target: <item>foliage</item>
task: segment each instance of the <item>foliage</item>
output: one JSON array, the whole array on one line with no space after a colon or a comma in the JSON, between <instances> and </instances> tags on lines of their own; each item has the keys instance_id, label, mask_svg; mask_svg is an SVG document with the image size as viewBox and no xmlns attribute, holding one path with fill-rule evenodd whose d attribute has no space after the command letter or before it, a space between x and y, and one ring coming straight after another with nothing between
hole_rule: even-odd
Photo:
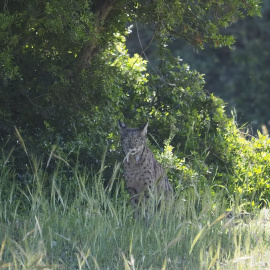
<instances>
[{"instance_id":1,"label":"foliage","mask_svg":"<svg viewBox=\"0 0 270 270\"><path fill-rule=\"evenodd\" d=\"M232 110L236 110L238 115L238 121L241 125L246 123L251 124L249 128L255 136L258 130L265 124L269 130L269 118L270 118L268 106L269 94L268 86L269 70L269 51L270 41L269 37L270 11L270 1L262 1L262 18L250 17L250 16L243 20L238 21L229 28L222 30L223 33L234 35L235 39L234 45L230 47L220 47L215 50L208 46L203 50L198 50L194 51L190 44L180 39L168 44L173 54L181 57L186 62L190 64L191 68L205 74L206 88L210 92L220 97L227 103L227 111L229 115ZM145 43L151 37L151 33L146 34L140 28L143 47ZM149 55L149 60L154 61L153 53ZM129 43L129 48L133 47L134 40L133 44ZM137 51L133 48L132 51Z\"/></svg>"},{"instance_id":2,"label":"foliage","mask_svg":"<svg viewBox=\"0 0 270 270\"><path fill-rule=\"evenodd\" d=\"M213 153L217 159L226 163L223 166L213 162L208 162L211 154L206 148L203 153L192 152L188 158L180 159L171 144L172 140L166 140L164 151L160 154L157 153L158 160L163 163L164 166L169 169L168 173L169 177L174 184L177 190L181 192L188 187L205 189L205 187L210 188L213 194L222 187L226 192L226 196L229 202L238 202L240 207L247 210L269 206L270 184L269 178L270 174L270 141L269 137L259 133L258 138L254 137L249 138L249 135L237 129L234 122L230 121L226 128L227 132L224 135L224 139L222 143L220 151L223 151L222 156L218 156Z\"/></svg>"},{"instance_id":3,"label":"foliage","mask_svg":"<svg viewBox=\"0 0 270 270\"><path fill-rule=\"evenodd\" d=\"M117 116L118 104L126 94L128 86L131 92L135 87L140 75L135 64L128 74L121 71L122 59L117 66L113 66L101 56L106 49L119 41L119 34L125 33L125 24L129 21L136 21L154 25L156 32L160 39L166 40L170 37L183 35L194 43L201 46L205 42L216 42L219 38L219 28L227 26L237 19L243 16L244 11L252 15L259 15L259 9L257 0L249 1L249 5L242 1L220 1L218 5L210 1L197 2L173 1L166 3L159 1L150 2L114 0L104 2L96 1L49 1L45 2L28 0L23 2L19 1L5 2L0 13L1 63L0 74L1 78L1 123L2 145L4 145L13 132L14 124L24 132L30 145L37 144L43 152L52 142L61 145L72 142L76 138L80 141L85 132L91 138L90 149L100 142L95 140L93 129L100 127L103 143L105 136L102 131L106 127L113 128L111 115ZM126 84L127 77L134 71L135 79ZM95 153L94 149L91 154L93 163ZM146 97L139 97L135 91L136 99L141 99ZM196 42L196 36L200 36L200 41ZM11 145L14 146L14 140L10 140Z\"/></svg>"},{"instance_id":4,"label":"foliage","mask_svg":"<svg viewBox=\"0 0 270 270\"><path fill-rule=\"evenodd\" d=\"M142 1L139 1L136 14L139 20L147 25L155 31L163 40L179 38L184 38L196 46L201 47L206 43L209 43L214 46L219 45L217 46L231 45L233 41L231 36L222 35L219 30L229 26L237 20L247 14L252 16L260 14L260 1L249 1L249 3L241 1L221 1L217 2L211 1L169 1L165 3L161 0L143 3Z\"/></svg>"},{"instance_id":5,"label":"foliage","mask_svg":"<svg viewBox=\"0 0 270 270\"><path fill-rule=\"evenodd\" d=\"M161 160L172 154L172 147L177 150L169 158L177 173L171 172L175 188L181 191L187 186L195 186L202 191L204 186L217 193L217 186L224 186L230 198L240 185L233 175L242 173L234 167L236 158L230 153L235 144L231 139L231 120L225 115L224 102L213 95L208 95L204 88L204 76L172 56L165 44L171 39L182 36L195 46L202 47L207 43L213 46L232 45L233 37L221 35L220 29L247 15L260 15L258 1L200 1L114 1L46 1L27 1L6 2L0 15L1 65L0 70L1 120L0 125L2 153L6 157L12 153L13 160L9 166L14 166L19 179L28 179L29 171L34 169L30 156L45 157L49 161L41 165L49 176L44 178L45 186L59 159L68 164L63 173L63 179L68 179L74 166L83 169L86 165L95 171L99 170L103 152L107 149L106 162L110 169L106 171L105 182L109 181L115 160L120 159L119 139L116 129L116 120L123 116L129 126L137 126L147 119L150 123L150 144L156 153L162 152L162 143L170 137L170 143L166 143L166 151ZM150 63L137 54L130 56L125 44L127 33L125 25L139 22L154 28L156 41L159 45L158 65L151 73L149 67ZM254 188L260 179L254 177L253 184L248 185L247 190ZM269 190L265 190L266 194L259 198L265 199ZM254 195L245 193L248 200Z\"/></svg>"},{"instance_id":6,"label":"foliage","mask_svg":"<svg viewBox=\"0 0 270 270\"><path fill-rule=\"evenodd\" d=\"M250 207L258 207L266 205L269 205L270 184L269 180L270 172L270 140L268 136L265 136L259 133L257 138L252 137L251 139L247 140L244 133L241 133L233 124L230 133L227 134L228 150L234 162L233 171L234 184L229 187L231 189L231 193L241 198L243 205L247 205Z\"/></svg>"}]
</instances>

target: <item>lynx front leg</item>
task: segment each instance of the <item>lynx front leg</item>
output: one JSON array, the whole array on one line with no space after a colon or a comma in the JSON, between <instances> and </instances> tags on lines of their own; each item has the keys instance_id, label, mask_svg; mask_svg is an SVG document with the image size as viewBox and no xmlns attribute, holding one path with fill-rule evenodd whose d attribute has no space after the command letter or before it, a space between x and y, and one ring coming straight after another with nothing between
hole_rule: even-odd
<instances>
[{"instance_id":1,"label":"lynx front leg","mask_svg":"<svg viewBox=\"0 0 270 270\"><path fill-rule=\"evenodd\" d=\"M149 192L147 191L143 191L145 192L138 193L135 188L127 187L130 197L132 207L133 205L134 213L134 218L138 218L145 217L148 215L148 206Z\"/></svg>"},{"instance_id":2,"label":"lynx front leg","mask_svg":"<svg viewBox=\"0 0 270 270\"><path fill-rule=\"evenodd\" d=\"M130 187L128 187L128 191L130 196L131 203L134 209L135 207L135 210L138 206L139 202L139 195L135 189Z\"/></svg>"},{"instance_id":3,"label":"lynx front leg","mask_svg":"<svg viewBox=\"0 0 270 270\"><path fill-rule=\"evenodd\" d=\"M131 204L134 210L134 218L136 219L140 217L140 214L141 210L139 206L140 202L140 194L137 193L136 189L129 187L127 188L130 196Z\"/></svg>"}]
</instances>

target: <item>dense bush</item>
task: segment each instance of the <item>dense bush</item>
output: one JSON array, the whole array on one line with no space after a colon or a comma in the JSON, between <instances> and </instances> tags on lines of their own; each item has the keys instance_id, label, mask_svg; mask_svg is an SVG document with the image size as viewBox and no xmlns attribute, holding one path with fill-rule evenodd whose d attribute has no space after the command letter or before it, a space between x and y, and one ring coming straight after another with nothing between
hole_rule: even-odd
<instances>
[{"instance_id":1,"label":"dense bush","mask_svg":"<svg viewBox=\"0 0 270 270\"><path fill-rule=\"evenodd\" d=\"M263 179L262 189L256 189L261 177L256 177L255 166L248 168L250 184L245 186L238 180L244 169L249 163L242 162L242 153L237 147L242 143L234 122L225 115L223 100L204 92L204 76L191 69L178 58L173 58L166 46L170 39L182 36L198 47L202 47L205 43L225 45L231 45L233 40L231 36L221 36L218 28L229 26L235 19L243 17L244 10L250 15L259 15L259 7L257 1L250 1L248 6L244 1L220 1L218 5L212 1L197 2L175 1L164 4L164 1L145 2L115 1L64 2L50 1L45 3L28 0L16 6L16 2L7 2L0 14L0 58L2 62L0 69L0 91L1 99L0 116L1 146L5 160L8 160L19 179L27 180L27 175L35 169L31 162L33 156L38 160L44 160L42 165L49 176L60 160L67 165L63 173L63 179L68 179L72 167L80 168L87 167L95 171L99 170L102 156L106 150L106 163L105 180L109 179L116 161L121 159L119 140L116 125L117 119L123 117L129 126L140 126L147 118L149 122L149 141L154 152L162 154L165 140L165 152L159 157L176 170L171 172L172 180L176 189L180 191L189 186L210 187L214 193L219 187L228 190L228 198L240 196L255 203L267 202L267 177ZM158 66L153 69L149 63L139 55L130 56L125 46L126 29L125 24L132 21L154 26L159 47ZM251 153L253 163L257 157ZM245 144L253 144L258 141L254 140ZM46 177L48 184L50 186L50 177ZM243 164L236 167L237 162Z\"/></svg>"},{"instance_id":2,"label":"dense bush","mask_svg":"<svg viewBox=\"0 0 270 270\"><path fill-rule=\"evenodd\" d=\"M226 192L228 201L235 202L243 209L248 209L259 208L269 206L270 184L270 141L269 137L258 133L258 137L252 137L248 134L238 129L233 119L229 119L223 132L219 132L218 144L212 144L217 148L214 153L209 147L202 151L192 151L186 158L181 158L183 153L175 152L172 145L173 141L166 140L164 152L158 155L158 159L169 169L169 175L174 182L176 188L182 191L189 187L200 190L205 190L206 187L211 187L213 194L223 188Z\"/></svg>"}]
</instances>

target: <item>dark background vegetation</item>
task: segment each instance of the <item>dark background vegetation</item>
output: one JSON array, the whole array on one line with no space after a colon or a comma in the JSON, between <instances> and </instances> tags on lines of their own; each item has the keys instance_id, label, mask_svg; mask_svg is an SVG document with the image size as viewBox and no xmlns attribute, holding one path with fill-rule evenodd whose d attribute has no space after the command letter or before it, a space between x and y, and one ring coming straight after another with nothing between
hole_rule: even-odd
<instances>
[{"instance_id":1,"label":"dark background vegetation","mask_svg":"<svg viewBox=\"0 0 270 270\"><path fill-rule=\"evenodd\" d=\"M197 49L184 39L173 40L168 45L174 56L182 59L184 63L188 63L191 70L196 70L205 75L205 88L210 92L221 98L227 103L226 112L230 116L232 111L237 114L237 121L239 125L246 125L254 136L259 128L260 131L263 124L269 129L270 127L270 112L269 108L270 96L269 80L270 72L270 1L263 1L262 6L262 17L253 17L249 16L235 23L228 28L222 30L222 33L231 34L235 37L235 43L230 47L214 48L206 44L203 50ZM152 40L153 32L150 27L145 27L139 23L138 28L134 25L132 34L128 38L127 43L130 53L141 53L143 50L153 67L149 66L150 70L158 65L156 56L157 50L157 44Z\"/></svg>"}]
</instances>

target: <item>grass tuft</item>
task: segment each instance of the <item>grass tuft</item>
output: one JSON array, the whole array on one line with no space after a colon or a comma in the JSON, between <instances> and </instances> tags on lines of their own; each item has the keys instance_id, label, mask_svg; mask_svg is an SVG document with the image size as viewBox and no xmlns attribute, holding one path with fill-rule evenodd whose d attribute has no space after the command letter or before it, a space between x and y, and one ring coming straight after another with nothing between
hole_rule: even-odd
<instances>
[{"instance_id":1,"label":"grass tuft","mask_svg":"<svg viewBox=\"0 0 270 270\"><path fill-rule=\"evenodd\" d=\"M62 165L57 166L55 171L49 176L46 171L47 160L44 165L40 159L31 157L32 171L28 173L28 181L21 183L15 179L15 175L5 164L1 167L0 196L0 269L146 269L266 269L270 264L270 210L264 209L251 213L242 213L236 205L232 205L233 211L227 212L227 205L222 189L214 195L205 188L204 192L190 187L176 194L176 198L163 205L157 211L153 206L147 218L135 219L120 173L120 164L116 162L110 181L104 186L103 175L106 167L104 158L99 172L93 175L91 171L87 169L69 168L68 174L62 169L65 163L59 160Z\"/></svg>"}]
</instances>

